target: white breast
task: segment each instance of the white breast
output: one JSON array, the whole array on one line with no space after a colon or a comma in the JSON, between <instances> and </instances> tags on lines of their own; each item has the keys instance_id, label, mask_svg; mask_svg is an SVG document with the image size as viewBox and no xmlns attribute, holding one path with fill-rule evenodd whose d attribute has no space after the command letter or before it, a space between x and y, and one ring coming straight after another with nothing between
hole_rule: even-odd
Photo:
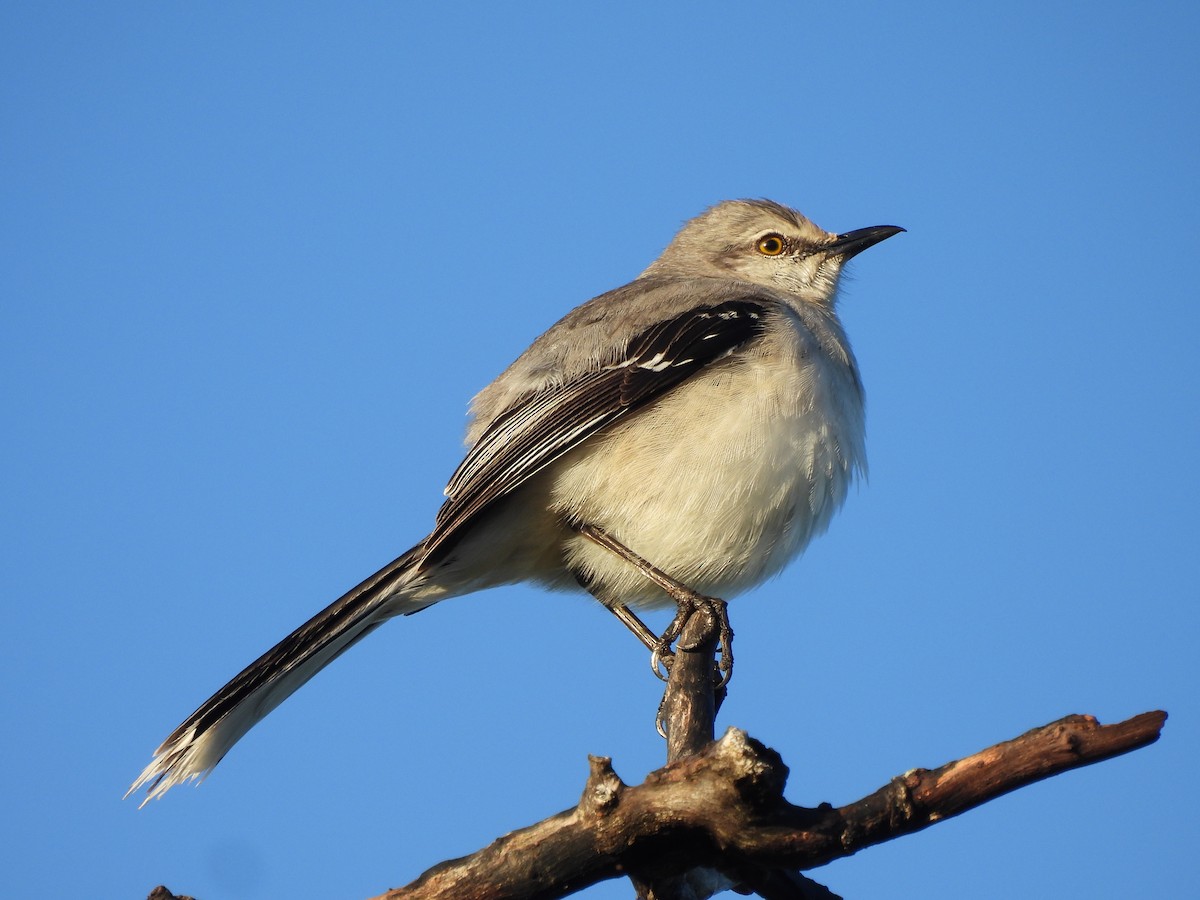
<instances>
[{"instance_id":1,"label":"white breast","mask_svg":"<svg viewBox=\"0 0 1200 900\"><path fill-rule=\"evenodd\" d=\"M848 350L838 359L807 329L776 329L754 349L720 363L671 392L667 397L569 454L553 470L552 500L558 513L595 524L679 580L700 591L727 599L775 574L825 528L845 497L855 473L865 465L863 401ZM583 568L604 585L609 595L644 604L667 601L623 560L581 538L573 538L564 549L571 566Z\"/></svg>"}]
</instances>

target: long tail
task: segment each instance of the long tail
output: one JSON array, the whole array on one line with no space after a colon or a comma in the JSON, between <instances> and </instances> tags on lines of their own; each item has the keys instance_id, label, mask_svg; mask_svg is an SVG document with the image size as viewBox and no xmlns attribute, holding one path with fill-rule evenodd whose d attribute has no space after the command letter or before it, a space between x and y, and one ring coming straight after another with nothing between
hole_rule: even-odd
<instances>
[{"instance_id":1,"label":"long tail","mask_svg":"<svg viewBox=\"0 0 1200 900\"><path fill-rule=\"evenodd\" d=\"M126 798L145 786L148 792L141 805L188 780L203 779L237 741L272 710L347 649L392 616L415 612L429 605L429 601L402 601L395 595L413 576L415 548L371 576L283 639L246 668L200 706L156 749L154 758L126 793Z\"/></svg>"}]
</instances>

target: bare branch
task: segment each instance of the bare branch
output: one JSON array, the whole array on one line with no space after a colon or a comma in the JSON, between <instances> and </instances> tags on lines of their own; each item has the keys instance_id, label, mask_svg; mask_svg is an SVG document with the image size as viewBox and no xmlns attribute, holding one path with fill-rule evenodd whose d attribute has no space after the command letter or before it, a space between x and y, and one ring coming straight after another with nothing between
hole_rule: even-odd
<instances>
[{"instance_id":1,"label":"bare branch","mask_svg":"<svg viewBox=\"0 0 1200 900\"><path fill-rule=\"evenodd\" d=\"M716 673L714 658L718 637L717 622L706 609L698 609L690 616L681 633L671 665L668 683L660 709L660 718L667 736L667 762L671 763L700 751L715 739L714 720L719 701L714 695L713 684Z\"/></svg>"},{"instance_id":2,"label":"bare branch","mask_svg":"<svg viewBox=\"0 0 1200 900\"><path fill-rule=\"evenodd\" d=\"M433 898L540 900L561 897L604 879L636 874L648 883L695 868L715 867L726 873L754 872L744 885L769 897L816 897L819 886L800 883L789 893L787 870L808 869L946 819L1030 783L1148 745L1157 740L1167 714L1152 711L1115 725L1103 726L1090 716L1070 716L934 770L917 769L898 777L869 796L837 809L825 804L813 810L794 806L782 798L788 771L778 754L733 728L702 751L650 774L642 785L627 787L615 774L608 759L594 757L583 795L577 807L505 836L475 854L437 865L407 887L391 890L377 900L411 900ZM784 869L783 875L765 876L770 869Z\"/></svg>"},{"instance_id":3,"label":"bare branch","mask_svg":"<svg viewBox=\"0 0 1200 900\"><path fill-rule=\"evenodd\" d=\"M1037 781L1144 747L1158 740L1168 713L1154 710L1106 727L1089 715L1071 715L934 770L914 769L871 795L836 811L846 822L856 849L911 833ZM827 859L818 855L813 865L847 855L830 846ZM815 844L801 852L816 851Z\"/></svg>"},{"instance_id":4,"label":"bare branch","mask_svg":"<svg viewBox=\"0 0 1200 900\"><path fill-rule=\"evenodd\" d=\"M715 734L715 715L719 702L712 687L718 674L714 662L718 638L718 623L709 610L697 609L692 612L680 633L671 662L668 681L659 710L659 725L667 739L667 764L700 752L713 741ZM639 872L630 872L629 877L636 891L637 900L705 900L731 886L731 880L713 868L698 868L648 880Z\"/></svg>"},{"instance_id":5,"label":"bare branch","mask_svg":"<svg viewBox=\"0 0 1200 900\"><path fill-rule=\"evenodd\" d=\"M147 900L194 900L190 897L181 895L175 895L164 885L160 885L155 887L148 896Z\"/></svg>"},{"instance_id":6,"label":"bare branch","mask_svg":"<svg viewBox=\"0 0 1200 900\"><path fill-rule=\"evenodd\" d=\"M725 696L724 686L714 691L714 684L721 675L714 658L720 632L719 623L711 609L701 608L692 613L680 634L660 712L660 719L667 736L667 760L669 764L703 751L714 739L714 717ZM748 863L733 869L711 865L647 881L634 872L629 876L636 889L638 900L703 900L730 888L755 893L769 900L838 900L837 896L821 885L796 871L767 868Z\"/></svg>"}]
</instances>

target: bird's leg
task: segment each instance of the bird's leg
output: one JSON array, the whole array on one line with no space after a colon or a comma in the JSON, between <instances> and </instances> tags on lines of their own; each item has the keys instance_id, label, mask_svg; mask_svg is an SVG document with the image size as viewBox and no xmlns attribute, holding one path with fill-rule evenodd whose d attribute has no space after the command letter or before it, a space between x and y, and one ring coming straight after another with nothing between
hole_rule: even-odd
<instances>
[{"instance_id":1,"label":"bird's leg","mask_svg":"<svg viewBox=\"0 0 1200 900\"><path fill-rule=\"evenodd\" d=\"M575 527L580 534L635 566L643 575L663 589L677 604L676 615L664 633L657 637L623 604L612 604L608 608L652 650L651 664L656 674L661 678L660 665L668 666L672 653L670 646L679 637L688 618L698 609L705 609L715 619L719 632L720 661L719 666L718 689L727 685L732 674L733 664L732 644L733 634L724 600L702 595L673 578L599 528L588 524L581 524ZM690 647L680 647L684 650L694 649Z\"/></svg>"},{"instance_id":2,"label":"bird's leg","mask_svg":"<svg viewBox=\"0 0 1200 900\"><path fill-rule=\"evenodd\" d=\"M659 648L659 637L628 607L621 603L604 604L649 650L653 651Z\"/></svg>"},{"instance_id":3,"label":"bird's leg","mask_svg":"<svg viewBox=\"0 0 1200 900\"><path fill-rule=\"evenodd\" d=\"M612 598L605 596L586 578L577 572L575 577L583 587L599 600L602 606L616 616L643 645L652 652L652 660L655 673L661 680L666 681L668 676L659 668L660 664L669 673L671 659L673 655L669 649L662 651L660 638L627 606Z\"/></svg>"}]
</instances>

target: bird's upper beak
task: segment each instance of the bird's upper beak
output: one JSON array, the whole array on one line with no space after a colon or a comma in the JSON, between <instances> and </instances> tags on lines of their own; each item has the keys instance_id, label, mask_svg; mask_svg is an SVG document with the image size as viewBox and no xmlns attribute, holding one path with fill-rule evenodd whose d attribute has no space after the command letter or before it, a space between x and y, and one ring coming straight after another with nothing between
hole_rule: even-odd
<instances>
[{"instance_id":1,"label":"bird's upper beak","mask_svg":"<svg viewBox=\"0 0 1200 900\"><path fill-rule=\"evenodd\" d=\"M825 247L825 253L829 256L840 256L843 261L848 260L861 252L890 237L905 231L903 227L887 225L862 228L837 235L834 241Z\"/></svg>"}]
</instances>

